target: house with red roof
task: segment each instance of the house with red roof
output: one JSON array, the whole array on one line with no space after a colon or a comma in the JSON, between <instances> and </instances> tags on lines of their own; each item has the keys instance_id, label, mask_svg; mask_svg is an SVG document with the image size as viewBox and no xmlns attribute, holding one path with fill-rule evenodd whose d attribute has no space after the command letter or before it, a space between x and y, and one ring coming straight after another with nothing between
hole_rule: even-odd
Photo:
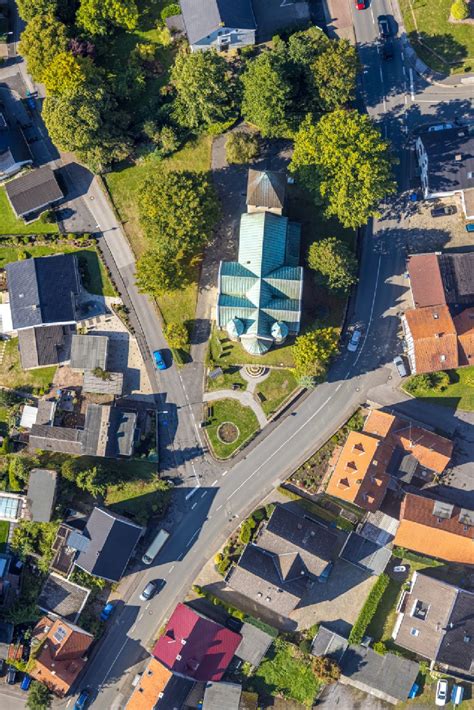
<instances>
[{"instance_id":1,"label":"house with red roof","mask_svg":"<svg viewBox=\"0 0 474 710\"><path fill-rule=\"evenodd\" d=\"M198 681L219 681L229 665L242 639L241 635L201 616L189 607L179 602L171 617L163 634L158 640L153 650L153 656L172 672L178 675Z\"/></svg>"}]
</instances>

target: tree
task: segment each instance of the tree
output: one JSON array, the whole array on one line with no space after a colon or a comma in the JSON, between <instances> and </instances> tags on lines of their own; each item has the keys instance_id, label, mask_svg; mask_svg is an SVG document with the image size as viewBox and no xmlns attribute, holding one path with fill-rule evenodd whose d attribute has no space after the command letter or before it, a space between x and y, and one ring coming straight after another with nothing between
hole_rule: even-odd
<instances>
[{"instance_id":1,"label":"tree","mask_svg":"<svg viewBox=\"0 0 474 710\"><path fill-rule=\"evenodd\" d=\"M259 142L258 135L254 133L249 133L241 131L236 131L229 134L226 141L226 158L228 163L232 163L239 164L248 163L255 159L259 153Z\"/></svg>"},{"instance_id":2,"label":"tree","mask_svg":"<svg viewBox=\"0 0 474 710\"><path fill-rule=\"evenodd\" d=\"M39 682L34 680L31 684L26 704L27 710L47 710L51 707L52 699L52 695L50 690L46 686Z\"/></svg>"},{"instance_id":3,"label":"tree","mask_svg":"<svg viewBox=\"0 0 474 710\"><path fill-rule=\"evenodd\" d=\"M93 170L98 172L115 160L123 159L129 154L130 146L125 130L128 123L128 117L118 109L115 99L103 85L93 85L87 84L79 87L76 91L46 97L43 108L43 117L52 140L60 149L73 152Z\"/></svg>"},{"instance_id":4,"label":"tree","mask_svg":"<svg viewBox=\"0 0 474 710\"><path fill-rule=\"evenodd\" d=\"M77 487L90 493L94 497L100 496L104 495L107 487L104 479L105 479L104 471L98 467L95 466L90 469L79 471L76 477L76 483Z\"/></svg>"},{"instance_id":5,"label":"tree","mask_svg":"<svg viewBox=\"0 0 474 710\"><path fill-rule=\"evenodd\" d=\"M464 0L456 0L451 6L450 15L456 20L460 21L469 18L470 12L468 3Z\"/></svg>"},{"instance_id":6,"label":"tree","mask_svg":"<svg viewBox=\"0 0 474 710\"><path fill-rule=\"evenodd\" d=\"M319 95L319 103L321 111L331 111L345 105L353 99L355 94L356 80L359 64L355 47L346 40L330 41L326 50L317 58L312 66L312 71L316 88Z\"/></svg>"},{"instance_id":7,"label":"tree","mask_svg":"<svg viewBox=\"0 0 474 710\"><path fill-rule=\"evenodd\" d=\"M10 490L18 492L24 488L28 480L30 470L36 462L36 458L32 460L23 456L16 455L10 459L8 469L9 482Z\"/></svg>"},{"instance_id":8,"label":"tree","mask_svg":"<svg viewBox=\"0 0 474 710\"><path fill-rule=\"evenodd\" d=\"M61 474L64 479L71 482L75 482L78 471L78 467L77 460L72 458L68 458L62 463L61 468Z\"/></svg>"},{"instance_id":9,"label":"tree","mask_svg":"<svg viewBox=\"0 0 474 710\"><path fill-rule=\"evenodd\" d=\"M88 40L83 39L79 38L72 38L69 43L69 49L73 56L94 59L96 50L94 44Z\"/></svg>"},{"instance_id":10,"label":"tree","mask_svg":"<svg viewBox=\"0 0 474 710\"><path fill-rule=\"evenodd\" d=\"M136 266L136 283L140 292L147 293L156 298L164 293L174 290L183 284L184 276L181 266L171 254L168 256L165 251L160 253L158 250L147 250L138 260Z\"/></svg>"},{"instance_id":11,"label":"tree","mask_svg":"<svg viewBox=\"0 0 474 710\"><path fill-rule=\"evenodd\" d=\"M185 349L189 344L189 334L186 327L183 323L171 322L165 326L164 333L170 347L171 348L179 350Z\"/></svg>"},{"instance_id":12,"label":"tree","mask_svg":"<svg viewBox=\"0 0 474 710\"><path fill-rule=\"evenodd\" d=\"M81 0L79 8L76 17L77 24L92 36L99 35L106 35L109 29L110 25L120 27L129 30L134 30L136 26L138 18L138 9L135 0Z\"/></svg>"},{"instance_id":13,"label":"tree","mask_svg":"<svg viewBox=\"0 0 474 710\"><path fill-rule=\"evenodd\" d=\"M29 72L35 81L42 81L44 73L57 55L67 50L68 42L66 26L57 20L52 13L34 16L26 27L21 36L19 51L25 58Z\"/></svg>"},{"instance_id":14,"label":"tree","mask_svg":"<svg viewBox=\"0 0 474 710\"><path fill-rule=\"evenodd\" d=\"M289 120L291 112L293 93L292 79L286 56L282 51L264 51L255 58L249 61L246 69L242 76L243 91L242 114L247 121L256 126L264 137L276 137L287 136L290 132Z\"/></svg>"},{"instance_id":15,"label":"tree","mask_svg":"<svg viewBox=\"0 0 474 710\"><path fill-rule=\"evenodd\" d=\"M88 74L90 75L92 66L91 60L80 57L75 57L70 51L65 51L56 55L43 73L43 81L49 93L58 94L69 92L75 93L80 86L85 84Z\"/></svg>"},{"instance_id":16,"label":"tree","mask_svg":"<svg viewBox=\"0 0 474 710\"><path fill-rule=\"evenodd\" d=\"M309 332L297 337L294 345L292 349L295 365L295 369L297 377L309 376L313 377L317 374L321 373L324 367L338 350L338 340L339 336L336 328L323 328Z\"/></svg>"},{"instance_id":17,"label":"tree","mask_svg":"<svg viewBox=\"0 0 474 710\"><path fill-rule=\"evenodd\" d=\"M76 0L17 0L18 11L20 15L25 22L29 22L37 16L42 15L51 14L66 23L73 23L76 7Z\"/></svg>"},{"instance_id":18,"label":"tree","mask_svg":"<svg viewBox=\"0 0 474 710\"><path fill-rule=\"evenodd\" d=\"M341 674L341 670L337 662L327 657L321 656L317 656L312 659L313 670L316 676L322 681L329 684L338 681Z\"/></svg>"},{"instance_id":19,"label":"tree","mask_svg":"<svg viewBox=\"0 0 474 710\"><path fill-rule=\"evenodd\" d=\"M104 381L109 381L113 378L112 377L111 373L105 370L101 367L97 367L92 370L94 376Z\"/></svg>"},{"instance_id":20,"label":"tree","mask_svg":"<svg viewBox=\"0 0 474 710\"><path fill-rule=\"evenodd\" d=\"M333 237L312 243L309 249L308 258L308 264L310 268L320 273L331 292L347 292L352 285L356 282L357 265L357 261L352 253L344 242Z\"/></svg>"},{"instance_id":21,"label":"tree","mask_svg":"<svg viewBox=\"0 0 474 710\"><path fill-rule=\"evenodd\" d=\"M382 139L379 132L368 116L360 114L356 111L339 109L323 116L316 125L307 116L296 135L294 152L289 171L296 174L300 182L312 194L316 201L325 205L326 217L335 216L346 227L354 228L365 224L370 218L378 214L377 209L381 200L396 190L391 170L392 160L390 156L388 143Z\"/></svg>"},{"instance_id":22,"label":"tree","mask_svg":"<svg viewBox=\"0 0 474 710\"><path fill-rule=\"evenodd\" d=\"M225 59L214 50L191 53L182 50L177 56L171 72L171 83L176 91L176 97L174 103L174 117L180 125L193 129L208 129L219 124L225 124L236 117L236 85Z\"/></svg>"}]
</instances>

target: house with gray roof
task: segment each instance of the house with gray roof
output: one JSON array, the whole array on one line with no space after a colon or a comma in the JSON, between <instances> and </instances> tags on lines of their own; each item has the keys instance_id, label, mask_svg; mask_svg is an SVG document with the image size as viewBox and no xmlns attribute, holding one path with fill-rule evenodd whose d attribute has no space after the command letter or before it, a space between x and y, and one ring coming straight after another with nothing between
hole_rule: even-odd
<instances>
[{"instance_id":1,"label":"house with gray roof","mask_svg":"<svg viewBox=\"0 0 474 710\"><path fill-rule=\"evenodd\" d=\"M282 215L285 205L286 187L286 179L284 173L272 171L262 171L253 169L249 169L248 173L247 192L246 201L248 213L261 212L267 211L278 215Z\"/></svg>"},{"instance_id":2,"label":"house with gray roof","mask_svg":"<svg viewBox=\"0 0 474 710\"><path fill-rule=\"evenodd\" d=\"M92 370L99 368L103 370L107 370L107 359L109 340L108 336L96 335L84 335L76 334L72 336L70 365L71 369L86 370Z\"/></svg>"},{"instance_id":3,"label":"house with gray roof","mask_svg":"<svg viewBox=\"0 0 474 710\"><path fill-rule=\"evenodd\" d=\"M77 328L75 324L68 325L52 325L45 327L35 327L22 329L18 331L18 345L22 367L25 370L53 365L70 360L71 337Z\"/></svg>"},{"instance_id":4,"label":"house with gray roof","mask_svg":"<svg viewBox=\"0 0 474 710\"><path fill-rule=\"evenodd\" d=\"M37 601L38 607L44 612L48 614L53 614L73 623L76 623L86 603L90 593L89 589L82 587L58 574L51 573L47 576Z\"/></svg>"},{"instance_id":5,"label":"house with gray roof","mask_svg":"<svg viewBox=\"0 0 474 710\"><path fill-rule=\"evenodd\" d=\"M27 502L30 517L33 522L39 522L43 523L51 521L56 496L57 478L56 471L44 469L38 469L36 468L31 470L28 481Z\"/></svg>"},{"instance_id":6,"label":"house with gray roof","mask_svg":"<svg viewBox=\"0 0 474 710\"><path fill-rule=\"evenodd\" d=\"M240 706L240 701L242 690L242 686L237 683L222 682L209 682L205 684L204 699L203 698L202 710L239 710Z\"/></svg>"},{"instance_id":7,"label":"house with gray roof","mask_svg":"<svg viewBox=\"0 0 474 710\"><path fill-rule=\"evenodd\" d=\"M392 554L390 549L364 537L358 533L352 532L347 539L340 554L340 558L360 568L369 572L373 575L379 576L385 569Z\"/></svg>"},{"instance_id":8,"label":"house with gray roof","mask_svg":"<svg viewBox=\"0 0 474 710\"><path fill-rule=\"evenodd\" d=\"M303 268L298 266L301 234L300 225L289 221L287 217L266 211L241 215L238 260L234 262L221 262L219 270L216 316L217 326L226 330L231 339L239 341L251 355L263 355L274 345L283 343L289 335L296 336L300 330L303 281Z\"/></svg>"},{"instance_id":9,"label":"house with gray roof","mask_svg":"<svg viewBox=\"0 0 474 710\"><path fill-rule=\"evenodd\" d=\"M213 49L220 51L225 51L255 44L256 32L257 28L251 0L181 0L181 11L186 34L192 51L199 51Z\"/></svg>"},{"instance_id":10,"label":"house with gray roof","mask_svg":"<svg viewBox=\"0 0 474 710\"><path fill-rule=\"evenodd\" d=\"M242 660L251 664L254 668L258 667L265 656L274 640L272 636L256 626L247 622L243 622L240 632L242 639L236 651L235 655Z\"/></svg>"},{"instance_id":11,"label":"house with gray roof","mask_svg":"<svg viewBox=\"0 0 474 710\"><path fill-rule=\"evenodd\" d=\"M64 195L56 179L54 171L49 166L45 166L26 172L6 183L5 189L9 201L16 215L26 220L37 218L42 211L64 198Z\"/></svg>"}]
</instances>

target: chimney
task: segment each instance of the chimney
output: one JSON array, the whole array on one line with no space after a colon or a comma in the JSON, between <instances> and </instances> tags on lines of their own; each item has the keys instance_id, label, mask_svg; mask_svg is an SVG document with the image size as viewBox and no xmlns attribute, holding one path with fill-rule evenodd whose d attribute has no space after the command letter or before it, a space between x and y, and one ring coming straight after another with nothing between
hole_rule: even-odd
<instances>
[{"instance_id":1,"label":"chimney","mask_svg":"<svg viewBox=\"0 0 474 710\"><path fill-rule=\"evenodd\" d=\"M460 154L456 154L455 157L455 161L460 162L462 159L462 155Z\"/></svg>"}]
</instances>

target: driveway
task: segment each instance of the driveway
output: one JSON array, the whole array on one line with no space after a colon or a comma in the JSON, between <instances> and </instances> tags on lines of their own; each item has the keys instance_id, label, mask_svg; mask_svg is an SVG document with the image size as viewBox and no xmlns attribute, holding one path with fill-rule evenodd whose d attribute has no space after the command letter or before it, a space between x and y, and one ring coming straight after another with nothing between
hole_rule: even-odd
<instances>
[{"instance_id":1,"label":"driveway","mask_svg":"<svg viewBox=\"0 0 474 710\"><path fill-rule=\"evenodd\" d=\"M338 707L341 710L386 710L393 709L393 705L352 687L339 683L326 686L318 700L317 707L323 707L327 710L333 710Z\"/></svg>"}]
</instances>

